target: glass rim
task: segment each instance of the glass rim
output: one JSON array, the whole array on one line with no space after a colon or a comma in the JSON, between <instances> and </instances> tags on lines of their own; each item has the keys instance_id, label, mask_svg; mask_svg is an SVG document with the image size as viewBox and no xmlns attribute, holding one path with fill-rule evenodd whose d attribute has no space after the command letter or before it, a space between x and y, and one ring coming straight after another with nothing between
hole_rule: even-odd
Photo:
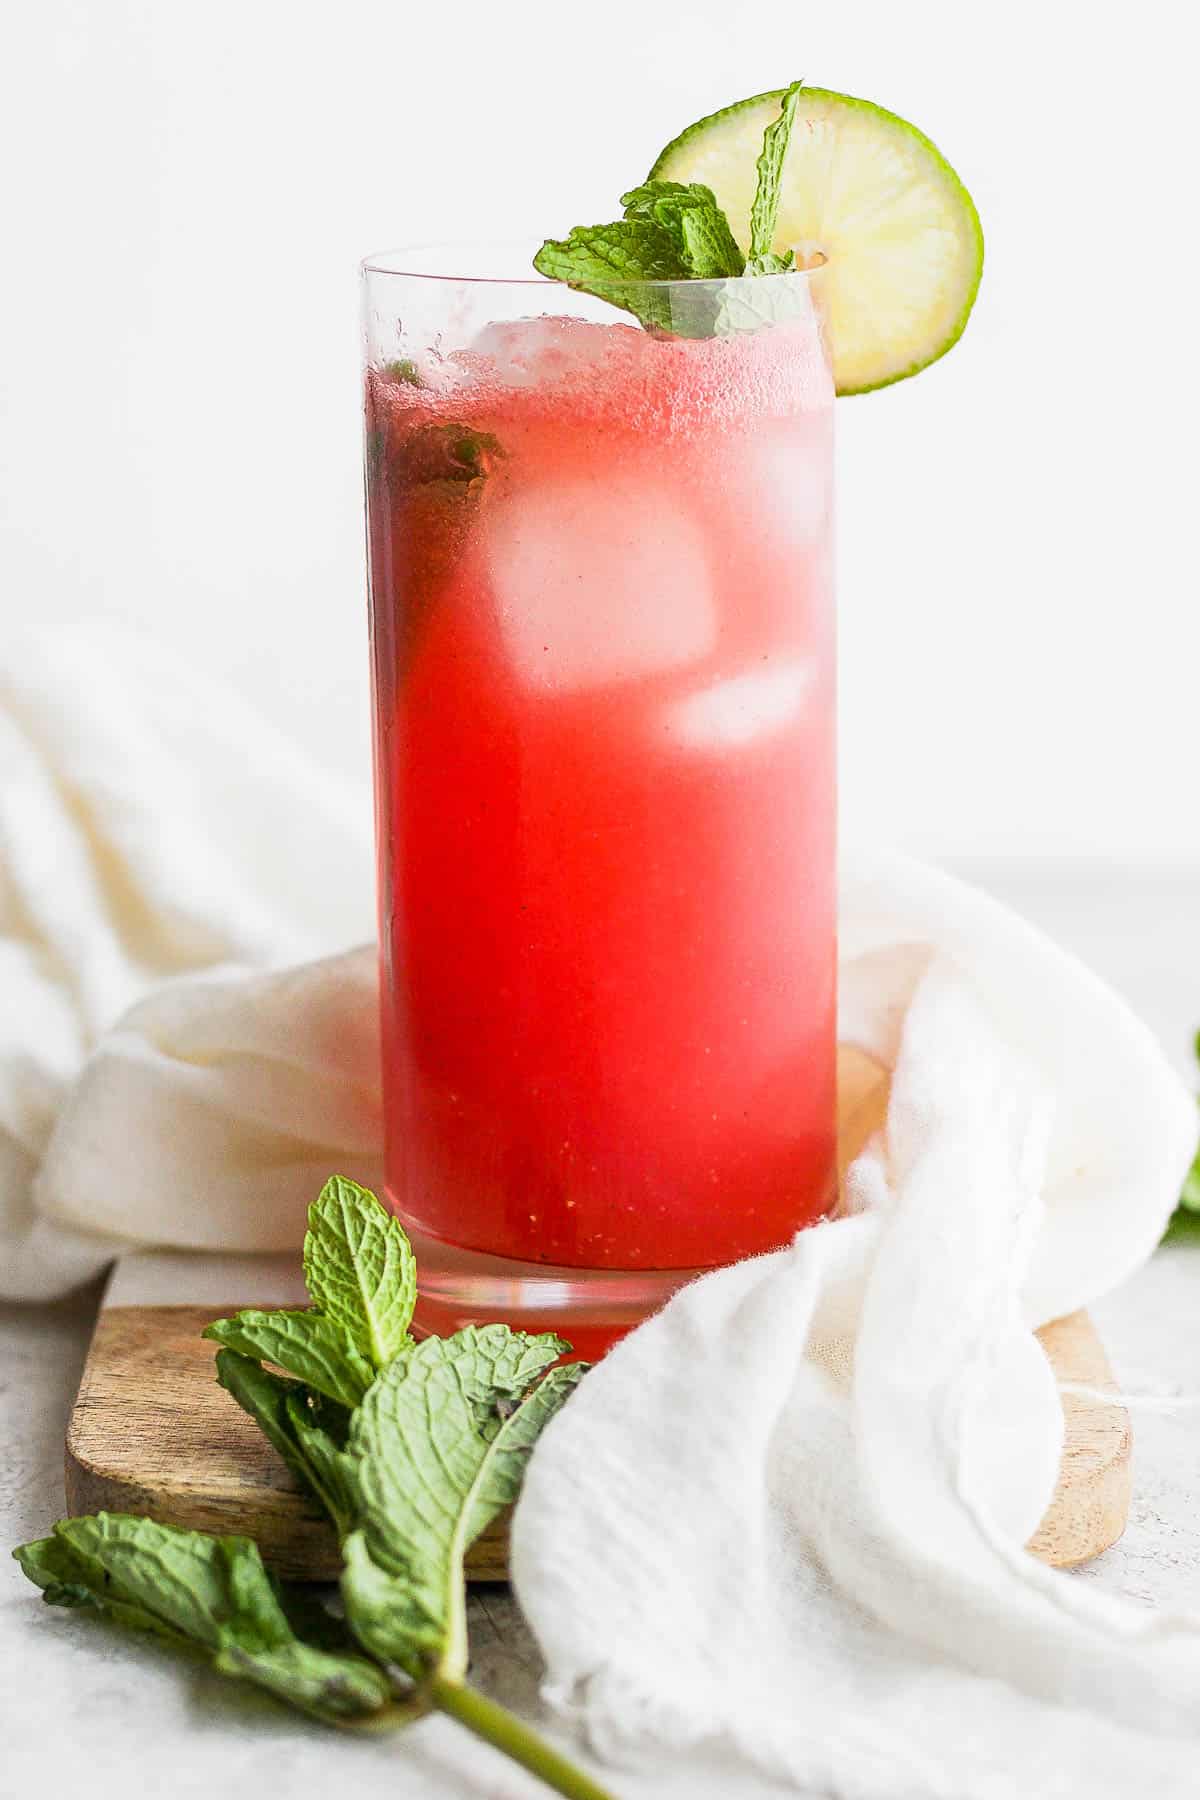
<instances>
[{"instance_id":1,"label":"glass rim","mask_svg":"<svg viewBox=\"0 0 1200 1800\"><path fill-rule=\"evenodd\" d=\"M515 276L453 273L450 268L434 269L403 266L409 262L435 258L460 258L464 263L493 252L498 259L523 252L528 246L500 245L455 245L433 244L373 252L362 258L358 268L363 279L375 276L445 284L511 288L558 289L571 285L556 278L548 278L537 272ZM657 289L721 287L734 280L810 281L828 265L829 258L823 254L819 263L762 277L732 276L699 279L690 277L650 278L619 276L620 286L641 291Z\"/></svg>"}]
</instances>

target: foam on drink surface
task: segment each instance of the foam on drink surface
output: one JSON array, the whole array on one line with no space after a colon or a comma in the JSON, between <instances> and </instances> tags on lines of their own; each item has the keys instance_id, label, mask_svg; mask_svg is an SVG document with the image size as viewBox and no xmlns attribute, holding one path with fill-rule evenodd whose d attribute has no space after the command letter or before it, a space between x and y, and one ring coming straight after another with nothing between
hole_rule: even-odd
<instances>
[{"instance_id":1,"label":"foam on drink surface","mask_svg":"<svg viewBox=\"0 0 1200 1800\"><path fill-rule=\"evenodd\" d=\"M604 324L552 316L493 323L478 334L471 347L442 354L418 349L412 357L424 386L392 381L378 374L371 378L376 404L397 417L459 419L477 413L496 420L528 421L569 411L581 426L674 437L769 417L785 419L832 404L832 380L814 315L782 322L762 330L706 339L657 337L634 325Z\"/></svg>"}]
</instances>

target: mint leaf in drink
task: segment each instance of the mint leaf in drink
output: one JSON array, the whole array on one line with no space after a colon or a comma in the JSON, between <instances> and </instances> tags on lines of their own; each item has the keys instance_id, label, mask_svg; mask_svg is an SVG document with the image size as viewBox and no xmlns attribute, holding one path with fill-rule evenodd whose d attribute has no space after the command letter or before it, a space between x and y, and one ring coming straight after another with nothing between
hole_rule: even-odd
<instances>
[{"instance_id":1,"label":"mint leaf in drink","mask_svg":"<svg viewBox=\"0 0 1200 1800\"><path fill-rule=\"evenodd\" d=\"M367 430L365 444L365 464L368 482L372 485L379 480L386 467L387 447L387 432L381 429L374 428Z\"/></svg>"},{"instance_id":2,"label":"mint leaf in drink","mask_svg":"<svg viewBox=\"0 0 1200 1800\"><path fill-rule=\"evenodd\" d=\"M277 1365L315 1391L350 1409L359 1404L374 1377L375 1369L337 1323L323 1314L313 1311L247 1309L228 1319L215 1320L202 1335L241 1355Z\"/></svg>"},{"instance_id":3,"label":"mint leaf in drink","mask_svg":"<svg viewBox=\"0 0 1200 1800\"><path fill-rule=\"evenodd\" d=\"M421 376L415 361L410 358L400 358L383 365L383 372L390 380L421 388L426 385Z\"/></svg>"},{"instance_id":4,"label":"mint leaf in drink","mask_svg":"<svg viewBox=\"0 0 1200 1800\"><path fill-rule=\"evenodd\" d=\"M458 506L464 498L477 499L484 479L505 456L505 450L495 435L462 422L401 421L390 432L382 427L368 430L366 442L366 465L369 482L381 485L392 498L434 490L442 500Z\"/></svg>"},{"instance_id":5,"label":"mint leaf in drink","mask_svg":"<svg viewBox=\"0 0 1200 1800\"><path fill-rule=\"evenodd\" d=\"M367 1190L341 1176L331 1178L310 1210L304 1249L304 1278L315 1309L326 1317L360 1355L376 1369L381 1368L410 1343L409 1329L416 1297L416 1271L411 1246L398 1220Z\"/></svg>"},{"instance_id":6,"label":"mint leaf in drink","mask_svg":"<svg viewBox=\"0 0 1200 1800\"><path fill-rule=\"evenodd\" d=\"M501 1325L465 1328L447 1339L427 1339L383 1371L352 1420L348 1451L359 1501L360 1529L347 1540L342 1590L347 1619L358 1640L377 1657L397 1663L416 1680L435 1671L444 1678L460 1682L466 1668L463 1557L468 1546L518 1491L525 1461L539 1432L584 1373L578 1364L549 1369L565 1346L550 1334L532 1338Z\"/></svg>"},{"instance_id":7,"label":"mint leaf in drink","mask_svg":"<svg viewBox=\"0 0 1200 1800\"><path fill-rule=\"evenodd\" d=\"M253 1543L248 1538L211 1536L128 1515L102 1513L58 1522L50 1538L19 1547L13 1554L50 1604L87 1605L121 1623L208 1651L219 1671L248 1679L316 1717L336 1723L380 1712L393 1702L392 1686L385 1673L357 1652L336 1653L304 1643L296 1636Z\"/></svg>"},{"instance_id":8,"label":"mint leaf in drink","mask_svg":"<svg viewBox=\"0 0 1200 1800\"><path fill-rule=\"evenodd\" d=\"M496 459L504 456L505 452L495 435L464 425L450 425L442 428L444 450L450 462L449 479L472 481L488 474Z\"/></svg>"},{"instance_id":9,"label":"mint leaf in drink","mask_svg":"<svg viewBox=\"0 0 1200 1800\"><path fill-rule=\"evenodd\" d=\"M750 215L750 242L747 268L752 275L783 273L794 265L794 256L791 251L779 256L772 250L779 208L783 167L803 82L797 81L790 85L783 94L779 116L764 130L763 145L757 164L757 184Z\"/></svg>"}]
</instances>

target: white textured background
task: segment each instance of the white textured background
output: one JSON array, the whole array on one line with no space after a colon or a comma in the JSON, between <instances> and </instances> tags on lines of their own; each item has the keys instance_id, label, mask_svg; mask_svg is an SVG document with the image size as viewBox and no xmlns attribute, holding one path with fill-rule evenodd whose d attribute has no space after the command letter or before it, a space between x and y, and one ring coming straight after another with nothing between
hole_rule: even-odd
<instances>
[{"instance_id":1,"label":"white textured background","mask_svg":"<svg viewBox=\"0 0 1200 1800\"><path fill-rule=\"evenodd\" d=\"M670 135L706 110L798 75L876 99L913 118L942 145L975 194L987 232L989 265L973 325L953 357L915 382L841 407L841 583L846 828L950 860L1076 858L1194 864L1198 859L1197 406L1194 79L1181 0L1149 0L1119 11L1063 0L966 7L960 0L647 4L329 0L45 0L8 11L0 134L6 193L0 249L0 621L99 612L146 623L230 676L340 769L365 775L367 746L358 436L356 258L386 244L557 231L605 215Z\"/></svg>"}]
</instances>

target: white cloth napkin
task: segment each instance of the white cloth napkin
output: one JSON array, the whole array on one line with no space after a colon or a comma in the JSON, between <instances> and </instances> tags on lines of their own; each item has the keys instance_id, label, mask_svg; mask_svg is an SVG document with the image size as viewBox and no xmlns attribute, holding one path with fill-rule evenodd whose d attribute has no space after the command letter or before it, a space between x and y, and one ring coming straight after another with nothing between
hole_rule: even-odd
<instances>
[{"instance_id":1,"label":"white cloth napkin","mask_svg":"<svg viewBox=\"0 0 1200 1800\"><path fill-rule=\"evenodd\" d=\"M512 1579L548 1663L548 1692L605 1754L725 1752L774 1778L847 1800L1014 1800L1197 1793L1200 1730L1200 1619L1158 1617L1043 1567L1022 1550L1050 1501L1063 1423L1053 1376L1031 1329L1105 1292L1149 1253L1175 1200L1196 1135L1196 1115L1141 1026L1090 975L990 901L926 869L857 859L841 890L843 1033L895 1068L886 1126L851 1172L851 1215L800 1234L792 1248L697 1281L601 1362L537 1448L513 1525Z\"/></svg>"},{"instance_id":2,"label":"white cloth napkin","mask_svg":"<svg viewBox=\"0 0 1200 1800\"><path fill-rule=\"evenodd\" d=\"M94 1275L124 1242L190 1247L279 1248L295 1243L304 1206L331 1167L378 1172L377 1047L373 977L366 959L331 981L316 968L249 985L220 971L286 967L362 940L375 928L369 797L344 788L277 734L247 705L141 635L86 625L13 636L0 650L0 1296L49 1298ZM201 975L196 989L161 984ZM121 1016L148 991L155 996L129 1017Z\"/></svg>"},{"instance_id":3,"label":"white cloth napkin","mask_svg":"<svg viewBox=\"0 0 1200 1800\"><path fill-rule=\"evenodd\" d=\"M848 1216L800 1235L793 1248L698 1281L600 1364L538 1447L513 1529L514 1582L547 1658L551 1691L610 1754L665 1748L733 1757L771 1778L861 1800L1195 1792L1200 1656L1198 1623L1151 1616L1042 1568L1020 1549L1050 1496L1061 1439L1061 1409L1032 1327L1104 1293L1151 1252L1174 1201L1197 1134L1194 1107L1140 1023L1080 966L981 894L898 858L849 859L841 895L842 1034L895 1068L886 1127L852 1171ZM375 1181L380 1140L373 950L302 962L369 933L373 898L366 809L269 732L258 718L139 640L116 648L82 631L19 645L0 669L0 1287L29 1298L65 1291L129 1243L249 1250L297 1245L306 1204L331 1169Z\"/></svg>"}]
</instances>

